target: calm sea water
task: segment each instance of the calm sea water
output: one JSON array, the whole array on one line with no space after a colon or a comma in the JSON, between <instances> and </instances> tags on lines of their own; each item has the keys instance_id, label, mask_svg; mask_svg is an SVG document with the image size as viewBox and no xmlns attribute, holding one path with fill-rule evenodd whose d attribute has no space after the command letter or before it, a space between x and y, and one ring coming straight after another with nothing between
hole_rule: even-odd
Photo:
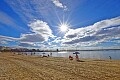
<instances>
[{"instance_id":1,"label":"calm sea water","mask_svg":"<svg viewBox=\"0 0 120 80\"><path fill-rule=\"evenodd\" d=\"M120 61L120 50L110 50L106 51L80 51L79 50L80 54L78 54L80 58L85 58L98 59L109 59L109 57L110 55L112 59L117 60L119 59ZM51 55L49 54L52 53L52 56L55 57L68 57L70 55L74 57L75 57L75 54L72 53L74 52L44 52L45 54L44 55L49 55L47 54ZM43 55L43 54L43 52L35 52L35 55L38 56ZM29 55L32 53L30 52L25 52Z\"/></svg>"}]
</instances>

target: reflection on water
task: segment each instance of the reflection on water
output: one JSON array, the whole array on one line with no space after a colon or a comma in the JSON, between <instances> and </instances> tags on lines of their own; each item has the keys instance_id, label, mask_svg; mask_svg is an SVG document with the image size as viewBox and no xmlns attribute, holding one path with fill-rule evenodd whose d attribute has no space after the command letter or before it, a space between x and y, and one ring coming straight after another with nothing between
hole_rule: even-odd
<instances>
[{"instance_id":1,"label":"reflection on water","mask_svg":"<svg viewBox=\"0 0 120 80\"><path fill-rule=\"evenodd\" d=\"M109 50L107 51L80 51L79 50L80 54L78 54L80 58L86 58L99 59L109 59L109 55L110 57L111 55L112 59L120 59L120 50ZM52 54L53 57L68 57L70 55L74 57L75 57L75 53L74 55L73 52L52 52ZM35 55L40 56L38 55L44 55L42 54L43 52L35 52ZM51 53L51 52L45 52L47 54L43 54L46 55L47 55ZM32 54L29 52L27 52L27 54Z\"/></svg>"}]
</instances>

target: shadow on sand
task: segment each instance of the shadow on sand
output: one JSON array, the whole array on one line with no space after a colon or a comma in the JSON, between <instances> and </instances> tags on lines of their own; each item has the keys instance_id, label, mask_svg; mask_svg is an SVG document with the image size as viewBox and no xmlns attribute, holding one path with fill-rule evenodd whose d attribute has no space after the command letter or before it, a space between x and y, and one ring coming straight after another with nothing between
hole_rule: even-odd
<instances>
[{"instance_id":1,"label":"shadow on sand","mask_svg":"<svg viewBox=\"0 0 120 80\"><path fill-rule=\"evenodd\" d=\"M81 60L77 60L77 62L86 62L82 60Z\"/></svg>"}]
</instances>

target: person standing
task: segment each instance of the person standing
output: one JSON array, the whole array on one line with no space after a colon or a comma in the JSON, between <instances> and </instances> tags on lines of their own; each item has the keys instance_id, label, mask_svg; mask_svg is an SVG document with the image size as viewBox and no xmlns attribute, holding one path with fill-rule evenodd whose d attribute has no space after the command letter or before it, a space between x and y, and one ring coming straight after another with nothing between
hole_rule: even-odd
<instances>
[{"instance_id":1,"label":"person standing","mask_svg":"<svg viewBox=\"0 0 120 80\"><path fill-rule=\"evenodd\" d=\"M76 55L75 58L76 56L76 61L79 61L79 57L77 53Z\"/></svg>"},{"instance_id":2,"label":"person standing","mask_svg":"<svg viewBox=\"0 0 120 80\"><path fill-rule=\"evenodd\" d=\"M52 51L50 54L51 58L52 56Z\"/></svg>"}]
</instances>

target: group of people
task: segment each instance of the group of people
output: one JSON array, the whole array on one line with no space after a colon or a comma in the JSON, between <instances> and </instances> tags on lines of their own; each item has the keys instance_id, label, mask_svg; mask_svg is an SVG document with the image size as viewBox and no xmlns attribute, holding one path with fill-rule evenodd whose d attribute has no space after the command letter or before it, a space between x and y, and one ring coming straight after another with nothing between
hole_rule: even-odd
<instances>
[{"instance_id":1,"label":"group of people","mask_svg":"<svg viewBox=\"0 0 120 80\"><path fill-rule=\"evenodd\" d=\"M75 58L77 62L78 60L79 62L79 56L76 54ZM69 59L72 60L73 60L73 58L70 54Z\"/></svg>"},{"instance_id":2,"label":"group of people","mask_svg":"<svg viewBox=\"0 0 120 80\"><path fill-rule=\"evenodd\" d=\"M35 52L31 52L30 54L22 52L15 52L12 54L24 55L35 55L36 53ZM44 55L40 55L43 57L50 57L51 56L52 58L52 53L51 53L47 55L45 55L45 53L41 53Z\"/></svg>"},{"instance_id":3,"label":"group of people","mask_svg":"<svg viewBox=\"0 0 120 80\"><path fill-rule=\"evenodd\" d=\"M47 55L43 55L46 53L43 53L42 57L52 57L52 53L51 53Z\"/></svg>"}]
</instances>

